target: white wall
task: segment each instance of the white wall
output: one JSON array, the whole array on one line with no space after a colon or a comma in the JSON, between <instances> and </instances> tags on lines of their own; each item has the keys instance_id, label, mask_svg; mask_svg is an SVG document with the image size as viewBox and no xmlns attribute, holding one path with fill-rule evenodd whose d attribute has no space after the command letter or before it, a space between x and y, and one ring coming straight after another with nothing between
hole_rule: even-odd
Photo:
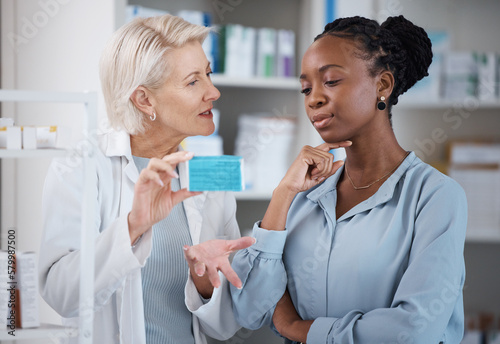
<instances>
[{"instance_id":1,"label":"white wall","mask_svg":"<svg viewBox=\"0 0 500 344\"><path fill-rule=\"evenodd\" d=\"M98 63L100 55L105 43L115 28L115 0L2 0L2 55L2 89L17 89L61 91L99 91ZM2 168L2 232L13 227L17 229L17 249L38 251L42 228L41 223L41 198L43 184L50 159L20 159L18 160L4 160ZM76 104L70 105L30 104L4 105L1 112L4 117L15 117L19 125L69 125L76 140L83 137L82 128L83 105ZM58 322L58 318L42 301L41 318L43 322ZM102 96L99 100L100 117L104 114Z\"/></svg>"}]
</instances>

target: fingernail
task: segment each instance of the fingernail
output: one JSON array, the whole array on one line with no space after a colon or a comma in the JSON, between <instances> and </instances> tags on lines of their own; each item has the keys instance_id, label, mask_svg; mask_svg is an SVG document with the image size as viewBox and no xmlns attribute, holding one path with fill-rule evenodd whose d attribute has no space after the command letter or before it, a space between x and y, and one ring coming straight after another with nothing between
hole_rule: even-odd
<instances>
[{"instance_id":1,"label":"fingernail","mask_svg":"<svg viewBox=\"0 0 500 344\"><path fill-rule=\"evenodd\" d=\"M176 171L172 171L172 176L176 179L180 178L179 177L178 173Z\"/></svg>"},{"instance_id":2,"label":"fingernail","mask_svg":"<svg viewBox=\"0 0 500 344\"><path fill-rule=\"evenodd\" d=\"M158 184L162 187L164 186L164 184L162 180L161 179L157 179Z\"/></svg>"},{"instance_id":3,"label":"fingernail","mask_svg":"<svg viewBox=\"0 0 500 344\"><path fill-rule=\"evenodd\" d=\"M185 251L189 250L189 246L185 245L184 247L183 245L183 250Z\"/></svg>"},{"instance_id":4,"label":"fingernail","mask_svg":"<svg viewBox=\"0 0 500 344\"><path fill-rule=\"evenodd\" d=\"M189 157L193 157L194 156L194 152L186 152L186 155L184 156Z\"/></svg>"},{"instance_id":5,"label":"fingernail","mask_svg":"<svg viewBox=\"0 0 500 344\"><path fill-rule=\"evenodd\" d=\"M252 238L254 239L254 243L253 243L254 245L257 241L257 239L256 238Z\"/></svg>"}]
</instances>

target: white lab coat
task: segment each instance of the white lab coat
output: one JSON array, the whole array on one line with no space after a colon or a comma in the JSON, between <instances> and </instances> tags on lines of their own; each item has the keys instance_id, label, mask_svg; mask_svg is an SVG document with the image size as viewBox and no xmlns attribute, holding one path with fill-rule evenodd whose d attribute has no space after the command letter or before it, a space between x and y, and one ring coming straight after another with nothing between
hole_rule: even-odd
<instances>
[{"instance_id":1,"label":"white lab coat","mask_svg":"<svg viewBox=\"0 0 500 344\"><path fill-rule=\"evenodd\" d=\"M97 200L95 231L95 286L93 315L94 319L94 343L146 344L145 334L141 271L152 249L152 230L148 230L137 245L131 249L127 218L133 199L134 185L139 175L131 155L130 136L123 132L111 131L99 137L100 150L96 148ZM78 159L70 158L55 159L50 168L45 183L43 200L44 230L41 244L39 266L40 287L42 296L63 318L63 324L78 327L79 297L79 258L81 219L81 204L83 196L83 171ZM221 192L209 192L184 200L184 205L193 244L216 238L233 239L241 236L235 217L236 203L232 194ZM205 334L220 340L230 338L239 328L234 319L227 281L221 273L222 286L215 290L210 300L206 303L199 295L191 278L185 284L185 303L193 315L193 330L196 344L206 343ZM76 342L77 338L70 339L65 331L53 334L53 338L61 338L63 342ZM185 187L182 163L179 167L181 178L181 187Z\"/></svg>"}]
</instances>

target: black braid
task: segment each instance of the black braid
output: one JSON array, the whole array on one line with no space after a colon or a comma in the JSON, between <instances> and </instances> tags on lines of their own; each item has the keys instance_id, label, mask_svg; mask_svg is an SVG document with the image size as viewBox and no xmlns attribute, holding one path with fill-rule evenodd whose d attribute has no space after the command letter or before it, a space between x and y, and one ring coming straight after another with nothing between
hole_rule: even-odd
<instances>
[{"instance_id":1,"label":"black braid","mask_svg":"<svg viewBox=\"0 0 500 344\"><path fill-rule=\"evenodd\" d=\"M402 16L390 17L381 25L373 20L357 16L346 18L340 18L326 25L323 33L315 37L315 41L327 35L351 39L357 43L360 50L358 57L371 61L370 74L374 76L384 69L391 72L395 79L394 89L388 100L389 117L391 114L391 109L398 101L398 97L409 89L419 80L428 75L427 71L432 59L431 43L425 31Z\"/></svg>"}]
</instances>

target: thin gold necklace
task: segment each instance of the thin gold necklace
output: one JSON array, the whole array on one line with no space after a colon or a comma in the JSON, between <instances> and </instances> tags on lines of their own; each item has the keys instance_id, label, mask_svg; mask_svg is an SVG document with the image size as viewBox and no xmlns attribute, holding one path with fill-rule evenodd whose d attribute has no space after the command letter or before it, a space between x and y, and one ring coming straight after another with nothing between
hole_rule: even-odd
<instances>
[{"instance_id":1,"label":"thin gold necklace","mask_svg":"<svg viewBox=\"0 0 500 344\"><path fill-rule=\"evenodd\" d=\"M409 154L411 152L407 152L401 161L399 161L397 165L390 171L378 179L367 185L358 187L354 185L354 184L347 170L347 165L345 165L345 171L348 178L351 184L355 190L367 189L376 183L394 172L399 166L406 158Z\"/></svg>"}]
</instances>

